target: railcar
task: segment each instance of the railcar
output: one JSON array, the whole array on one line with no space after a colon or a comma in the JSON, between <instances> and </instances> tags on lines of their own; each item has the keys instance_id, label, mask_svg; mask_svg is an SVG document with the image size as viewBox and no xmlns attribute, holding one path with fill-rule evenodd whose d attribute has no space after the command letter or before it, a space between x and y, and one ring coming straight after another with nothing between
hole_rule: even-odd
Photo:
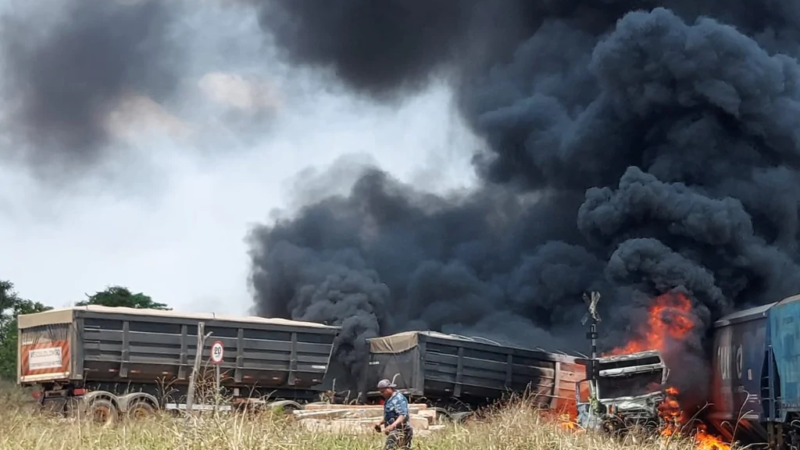
<instances>
[{"instance_id":1,"label":"railcar","mask_svg":"<svg viewBox=\"0 0 800 450\"><path fill-rule=\"evenodd\" d=\"M714 325L713 353L712 357L713 373L711 385L711 404L708 419L717 431L728 439L752 442L767 442L771 448L780 449L789 446L796 448L800 444L798 420L800 416L800 392L797 387L800 382L800 294L776 302L740 311L719 319Z\"/></svg>"}]
</instances>

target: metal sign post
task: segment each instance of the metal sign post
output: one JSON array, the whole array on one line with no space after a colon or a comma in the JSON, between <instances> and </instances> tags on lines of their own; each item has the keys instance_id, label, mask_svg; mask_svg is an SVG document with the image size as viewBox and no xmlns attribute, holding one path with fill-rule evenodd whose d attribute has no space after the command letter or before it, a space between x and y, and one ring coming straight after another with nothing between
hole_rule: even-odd
<instances>
[{"instance_id":1,"label":"metal sign post","mask_svg":"<svg viewBox=\"0 0 800 450\"><path fill-rule=\"evenodd\" d=\"M215 400L215 415L218 408L220 392L220 366L223 360L224 352L224 347L221 341L217 340L212 344L211 351L211 361L215 366L215 385L216 389Z\"/></svg>"}]
</instances>

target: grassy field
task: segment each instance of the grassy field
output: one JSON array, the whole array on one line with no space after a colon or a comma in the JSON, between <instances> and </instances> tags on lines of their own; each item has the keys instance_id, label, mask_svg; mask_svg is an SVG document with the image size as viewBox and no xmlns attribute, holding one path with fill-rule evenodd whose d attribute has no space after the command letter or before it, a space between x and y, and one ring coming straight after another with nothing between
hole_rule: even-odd
<instances>
[{"instance_id":1,"label":"grassy field","mask_svg":"<svg viewBox=\"0 0 800 450\"><path fill-rule=\"evenodd\" d=\"M39 450L103 450L206 449L210 450L247 449L382 449L383 435L356 436L352 437L316 434L304 430L289 417L279 416L209 418L191 422L166 416L103 427L83 421L70 420L31 414L26 408L20 394L12 389L3 389L0 401L0 449ZM631 437L621 440L613 440L594 434L567 430L558 424L544 418L533 409L519 403L491 415L486 419L448 428L417 439L413 448L451 450L482 449L525 449L548 450L562 449L633 450L688 450L694 448L692 444L678 440L650 439Z\"/></svg>"}]
</instances>

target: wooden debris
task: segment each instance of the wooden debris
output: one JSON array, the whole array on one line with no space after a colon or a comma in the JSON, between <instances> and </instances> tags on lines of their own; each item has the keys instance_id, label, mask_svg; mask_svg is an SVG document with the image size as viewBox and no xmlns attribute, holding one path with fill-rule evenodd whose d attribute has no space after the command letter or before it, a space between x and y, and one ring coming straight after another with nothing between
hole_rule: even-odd
<instances>
[{"instance_id":1,"label":"wooden debris","mask_svg":"<svg viewBox=\"0 0 800 450\"><path fill-rule=\"evenodd\" d=\"M383 405L342 405L318 403L305 406L304 410L292 412L297 420L310 431L353 435L375 433L374 426L383 416ZM440 430L444 427L436 424L436 410L428 408L426 404L409 404L409 411L410 415L409 420L412 427L422 435L426 435L432 430Z\"/></svg>"},{"instance_id":2,"label":"wooden debris","mask_svg":"<svg viewBox=\"0 0 800 450\"><path fill-rule=\"evenodd\" d=\"M304 411L294 411L293 414L299 419L324 419L328 418L332 419L344 417L357 411L345 409L332 409L330 410Z\"/></svg>"},{"instance_id":3,"label":"wooden debris","mask_svg":"<svg viewBox=\"0 0 800 450\"><path fill-rule=\"evenodd\" d=\"M421 409L415 414L428 418L430 423L432 424L436 423L437 411L433 409ZM414 412L410 411L410 414L414 414Z\"/></svg>"},{"instance_id":4,"label":"wooden debris","mask_svg":"<svg viewBox=\"0 0 800 450\"><path fill-rule=\"evenodd\" d=\"M383 405L370 405L348 404L339 404L317 403L312 403L304 406L304 411L339 409L374 409L383 410ZM413 403L409 405L409 409L428 409L427 404Z\"/></svg>"},{"instance_id":5,"label":"wooden debris","mask_svg":"<svg viewBox=\"0 0 800 450\"><path fill-rule=\"evenodd\" d=\"M410 417L410 423L412 427L416 430L427 430L430 424L428 418L421 416L417 416L412 414Z\"/></svg>"}]
</instances>

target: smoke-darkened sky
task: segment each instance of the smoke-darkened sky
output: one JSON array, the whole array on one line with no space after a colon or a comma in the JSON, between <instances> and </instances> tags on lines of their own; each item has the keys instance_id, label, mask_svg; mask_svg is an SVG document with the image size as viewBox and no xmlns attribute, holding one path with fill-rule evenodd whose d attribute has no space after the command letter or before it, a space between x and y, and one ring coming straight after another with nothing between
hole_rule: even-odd
<instances>
[{"instance_id":1,"label":"smoke-darkened sky","mask_svg":"<svg viewBox=\"0 0 800 450\"><path fill-rule=\"evenodd\" d=\"M697 345L713 320L737 308L778 300L799 290L797 213L800 191L798 130L798 29L800 10L781 2L628 1L584 2L578 1L426 2L424 6L401 1L372 3L355 0L325 4L295 0L262 2L260 23L290 64L327 73L345 83L356 94L392 103L432 77L443 77L455 88L460 114L486 145L474 154L473 168L482 181L475 191L450 197L431 195L380 170L366 171L349 194L310 203L296 215L256 230L252 240L258 312L343 324L357 344L361 338L407 329L422 328L471 333L528 344L572 349L585 347L579 321L585 311L581 293L596 289L602 293L607 346L621 343L654 296L675 289L690 293L699 330L690 344Z\"/></svg>"},{"instance_id":2,"label":"smoke-darkened sky","mask_svg":"<svg viewBox=\"0 0 800 450\"><path fill-rule=\"evenodd\" d=\"M445 85L434 85L406 98L401 106L387 107L360 99L318 74L288 66L274 57L275 50L259 26L257 10L247 3L224 0L182 0L171 2L128 0L39 2L0 0L0 86L4 100L0 108L0 278L14 282L20 295L55 306L65 306L111 284L123 284L181 310L246 314L252 302L247 280L250 265L244 238L252 224L268 221L274 208L293 207L297 201L347 189L356 168L369 163L391 168L393 174L409 182L420 180L428 190L469 183L468 155L456 149L473 147L474 139L450 104L451 94ZM460 161L434 179L427 171L443 161Z\"/></svg>"},{"instance_id":3,"label":"smoke-darkened sky","mask_svg":"<svg viewBox=\"0 0 800 450\"><path fill-rule=\"evenodd\" d=\"M85 166L93 164L103 157L113 139L107 124L108 116L128 94L146 95L157 102L164 101L176 88L180 53L170 34L170 24L175 21L176 11L165 2L143 1L137 3L68 1L62 3L58 17L41 30L31 26L31 16L11 15L3 18L0 48L4 67L4 97L10 107L6 131L14 138L13 143L32 167L39 168Z\"/></svg>"},{"instance_id":4,"label":"smoke-darkened sky","mask_svg":"<svg viewBox=\"0 0 800 450\"><path fill-rule=\"evenodd\" d=\"M52 7L8 0L0 5L0 84L6 101L0 107L0 219L0 238L9 245L0 259L0 277L15 281L22 295L61 306L109 284L125 284L178 308L229 309L234 297L242 311L252 303L257 313L344 325L342 356L355 363L365 337L409 329L434 329L547 348L583 349L583 292L601 291L606 346L628 338L654 296L677 288L689 292L700 327L691 344L695 346L714 319L741 306L775 301L798 290L798 101L799 8L785 2L635 1L399 1L205 0L169 2L68 0Z\"/></svg>"}]
</instances>

